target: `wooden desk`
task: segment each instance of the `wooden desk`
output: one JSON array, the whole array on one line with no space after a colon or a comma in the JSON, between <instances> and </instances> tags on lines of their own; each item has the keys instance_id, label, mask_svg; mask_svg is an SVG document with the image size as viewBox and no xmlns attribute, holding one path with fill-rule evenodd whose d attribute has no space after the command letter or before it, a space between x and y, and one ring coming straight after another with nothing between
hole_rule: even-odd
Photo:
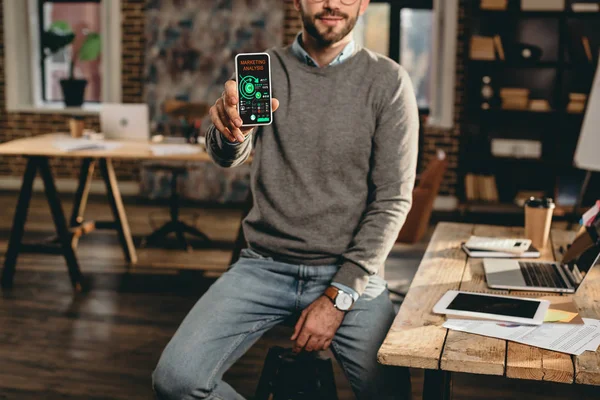
<instances>
[{"instance_id":1,"label":"wooden desk","mask_svg":"<svg viewBox=\"0 0 600 400\"><path fill-rule=\"evenodd\" d=\"M450 223L440 223L437 227L405 299L387 336L378 353L379 362L390 365L425 369L424 399L449 399L452 372L505 376L509 378L593 385L600 386L600 352L586 352L579 356L572 356L499 339L448 330L442 327L446 317L432 313L433 306L446 291L450 289L501 294L511 293L535 297L545 293L499 290L489 289L486 285L481 259L468 258L460 248L461 243L473 235L504 237L523 234L523 229L492 226ZM582 317L600 319L600 267L596 266L586 281L573 296ZM552 230L550 245L542 251L542 259L547 260L561 259L560 247L565 248L573 239L576 233L564 231Z\"/></svg>"},{"instance_id":2,"label":"wooden desk","mask_svg":"<svg viewBox=\"0 0 600 400\"><path fill-rule=\"evenodd\" d=\"M0 155L25 156L28 160L19 196L4 264L1 283L4 288L12 286L17 257L20 252L59 254L64 255L73 287L78 291L83 290L85 286L75 252L79 237L95 229L113 229L117 230L126 260L133 265L137 262L137 256L111 159L130 159L164 161L188 161L211 162L210 156L204 151L195 154L175 155L153 155L149 142L123 142L119 148L112 150L99 150L63 151L53 145L54 141L61 138L69 138L68 134L56 133L19 139L0 144ZM53 242L42 244L27 244L22 241L35 175L39 172L41 176L57 233L57 237ZM49 162L50 157L62 157L83 159L72 213L68 226L57 191ZM106 222L85 222L83 216L95 165L97 161L107 189L107 196L115 220Z\"/></svg>"}]
</instances>

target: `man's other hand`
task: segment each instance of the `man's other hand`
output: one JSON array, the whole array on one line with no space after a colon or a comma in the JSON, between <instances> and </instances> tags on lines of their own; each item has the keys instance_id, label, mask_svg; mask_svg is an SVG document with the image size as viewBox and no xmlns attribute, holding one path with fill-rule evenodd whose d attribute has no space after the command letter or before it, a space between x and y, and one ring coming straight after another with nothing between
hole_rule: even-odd
<instances>
[{"instance_id":1,"label":"man's other hand","mask_svg":"<svg viewBox=\"0 0 600 400\"><path fill-rule=\"evenodd\" d=\"M253 127L242 128L242 121L237 110L237 104L239 100L237 89L237 84L235 80L230 80L225 83L225 89L220 97L210 109L210 117L217 130L230 142L243 142L248 134L252 131ZM272 111L275 112L279 106L279 101L273 97L272 102Z\"/></svg>"},{"instance_id":2,"label":"man's other hand","mask_svg":"<svg viewBox=\"0 0 600 400\"><path fill-rule=\"evenodd\" d=\"M345 312L337 309L329 298L323 295L316 300L303 311L295 327L294 333L290 340L295 341L293 348L293 353L298 353L304 349L310 352L324 350L328 349L334 336L339 328L345 315Z\"/></svg>"}]
</instances>

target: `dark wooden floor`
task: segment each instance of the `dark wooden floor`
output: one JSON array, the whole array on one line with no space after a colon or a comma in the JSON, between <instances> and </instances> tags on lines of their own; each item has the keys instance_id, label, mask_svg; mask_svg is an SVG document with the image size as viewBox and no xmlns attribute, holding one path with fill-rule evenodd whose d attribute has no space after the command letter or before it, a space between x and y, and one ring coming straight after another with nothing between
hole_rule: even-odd
<instances>
[{"instance_id":1,"label":"dark wooden floor","mask_svg":"<svg viewBox=\"0 0 600 400\"><path fill-rule=\"evenodd\" d=\"M73 294L63 259L57 256L24 255L19 258L14 288L0 293L0 399L151 399L150 375L162 350L187 312L227 265L239 218L239 212L232 209L198 210L197 226L217 240L217 247L186 253L178 250L160 249L140 250L140 264L131 270L125 267L115 234L108 232L95 232L81 240L78 255L84 274L90 279L92 290L85 294ZM568 385L542 384L498 378L457 375L453 391L453 399L591 399L600 397L589 388L577 388ZM288 346L289 328L275 328L259 341L226 375L226 380L244 396L252 396L268 348L274 345ZM25 231L28 238L40 238L52 234L52 222L42 196L36 194ZM161 222L168 216L164 208L139 205L128 202L126 206L134 235L138 239L151 231L148 218L149 212ZM0 248L2 261L16 200L16 193L0 194ZM340 400L353 398L347 382L336 364L336 379ZM88 216L106 216L110 210L101 201L91 199ZM422 371L413 370L413 390L415 399L421 398ZM209 271L208 276L194 270L199 268ZM70 210L69 202L65 201L66 212Z\"/></svg>"}]
</instances>

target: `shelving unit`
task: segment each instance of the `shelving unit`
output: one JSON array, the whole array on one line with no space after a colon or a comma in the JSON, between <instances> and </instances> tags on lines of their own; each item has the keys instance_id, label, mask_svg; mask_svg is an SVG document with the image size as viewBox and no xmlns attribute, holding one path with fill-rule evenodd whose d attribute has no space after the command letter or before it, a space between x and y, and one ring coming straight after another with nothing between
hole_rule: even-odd
<instances>
[{"instance_id":1,"label":"shelving unit","mask_svg":"<svg viewBox=\"0 0 600 400\"><path fill-rule=\"evenodd\" d=\"M467 82L465 120L459 169L459 178L463 195L461 207L463 211L507 213L520 212L512 200L520 190L537 190L557 200L562 215L572 209L572 193L583 180L584 172L573 167L573 157L584 114L567 113L569 93L589 93L597 64L600 47L600 13L578 13L570 11L570 1L566 0L566 11L520 11L520 0L510 0L506 11L479 10L480 0L474 0L467 19L471 22L467 30L467 36L500 36L506 59L501 61L496 51L496 60L475 60L470 58L471 50L470 45L465 53L466 77ZM491 145L494 138L541 141L542 153L539 159L498 157L492 154ZM546 99L551 110L541 111L501 108L499 96L500 88L515 87L530 89L530 99ZM497 202L467 201L464 177L469 173L495 176L499 198ZM516 49L523 45L535 45L543 51L539 59L525 60ZM489 77L493 95L489 100L482 95L483 77ZM580 38L585 35L589 39L594 61L588 60ZM591 183L587 199L600 197L600 184ZM565 202L564 188L569 189L569 201ZM490 105L488 109L481 108L484 101Z\"/></svg>"}]
</instances>

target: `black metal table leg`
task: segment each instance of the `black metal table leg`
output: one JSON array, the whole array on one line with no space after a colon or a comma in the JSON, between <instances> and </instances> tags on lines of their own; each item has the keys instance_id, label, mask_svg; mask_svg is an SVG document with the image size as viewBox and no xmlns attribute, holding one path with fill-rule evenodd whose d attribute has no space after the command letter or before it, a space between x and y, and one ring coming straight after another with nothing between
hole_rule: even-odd
<instances>
[{"instance_id":1,"label":"black metal table leg","mask_svg":"<svg viewBox=\"0 0 600 400\"><path fill-rule=\"evenodd\" d=\"M34 158L29 158L27 164L22 183L17 204L5 259L1 281L2 288L8 288L12 286L14 276L15 272L16 262L22 242L27 215L32 193L34 180L36 173L38 163L38 159Z\"/></svg>"},{"instance_id":2,"label":"black metal table leg","mask_svg":"<svg viewBox=\"0 0 600 400\"><path fill-rule=\"evenodd\" d=\"M52 174L48 158L39 158L38 165L39 169L44 185L45 192L54 222L59 241L62 249L62 253L65 258L67 265L72 285L76 291L80 291L84 290L84 282L72 244L72 236L67 226L66 220Z\"/></svg>"},{"instance_id":3,"label":"black metal table leg","mask_svg":"<svg viewBox=\"0 0 600 400\"><path fill-rule=\"evenodd\" d=\"M116 175L111 160L102 158L100 161L100 168L103 179L106 185L107 193L109 199L109 203L114 216L116 228L118 232L119 239L126 258L129 263L133 264L137 263L137 255L121 196L118 186Z\"/></svg>"},{"instance_id":4,"label":"black metal table leg","mask_svg":"<svg viewBox=\"0 0 600 400\"><path fill-rule=\"evenodd\" d=\"M451 389L452 383L450 371L434 370L426 369L424 375L423 396L423 400L450 400L451 396Z\"/></svg>"},{"instance_id":5,"label":"black metal table leg","mask_svg":"<svg viewBox=\"0 0 600 400\"><path fill-rule=\"evenodd\" d=\"M91 158L83 158L80 170L79 181L73 204L73 207L69 225L71 227L79 226L83 221L83 216L87 203L90 188L93 177L95 164L95 160Z\"/></svg>"}]
</instances>

